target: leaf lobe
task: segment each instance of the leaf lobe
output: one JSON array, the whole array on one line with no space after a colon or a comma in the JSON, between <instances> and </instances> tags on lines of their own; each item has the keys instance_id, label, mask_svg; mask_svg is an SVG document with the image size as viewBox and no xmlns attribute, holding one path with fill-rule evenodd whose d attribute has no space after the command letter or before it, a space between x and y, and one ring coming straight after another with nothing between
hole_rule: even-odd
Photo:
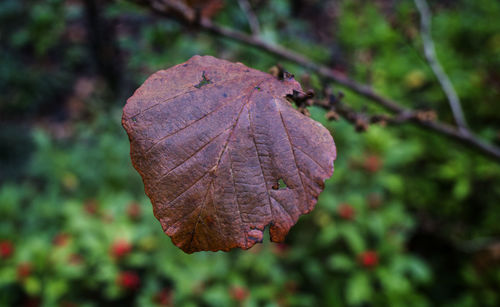
<instances>
[{"instance_id":1,"label":"leaf lobe","mask_svg":"<svg viewBox=\"0 0 500 307\"><path fill-rule=\"evenodd\" d=\"M324 185L323 181L332 175L336 149L332 137L324 127L295 110L286 99L286 95L302 89L293 78L280 81L269 75L247 67L240 63L236 64L210 57L195 56L187 62L156 73L147 80L126 103L122 121L131 142L131 155L134 166L142 176L146 192L153 204L154 214L174 243L188 253L203 250L229 250L236 247L246 249L261 241L263 228L270 223L271 241L281 242L301 214L311 212ZM286 188L274 189L280 179L286 184Z\"/></svg>"}]
</instances>

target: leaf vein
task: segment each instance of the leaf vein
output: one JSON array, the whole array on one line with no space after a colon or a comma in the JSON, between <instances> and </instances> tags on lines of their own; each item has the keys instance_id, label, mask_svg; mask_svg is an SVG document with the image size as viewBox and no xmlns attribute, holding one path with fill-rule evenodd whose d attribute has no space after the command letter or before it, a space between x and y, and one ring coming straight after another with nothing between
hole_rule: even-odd
<instances>
[{"instance_id":1,"label":"leaf vein","mask_svg":"<svg viewBox=\"0 0 500 307\"><path fill-rule=\"evenodd\" d=\"M231 129L231 131L225 142L225 143L224 147L214 168L212 168L216 171L225 152L229 143L229 141L239 120L241 114L246 105L250 102L250 98L252 97L253 91L249 96L247 101L243 105L240 110L234 124ZM203 202L202 208L198 217L198 220L201 215L203 211L205 204L206 197L216 177L214 176L211 181L207 190L207 193ZM197 222L193 229L191 237L190 242L187 247L190 248L195 235L197 224L198 226L198 221ZM262 80L264 81L260 81L257 85L253 85L249 88L255 88L255 86L258 86L266 80Z\"/></svg>"},{"instance_id":2,"label":"leaf vein","mask_svg":"<svg viewBox=\"0 0 500 307\"><path fill-rule=\"evenodd\" d=\"M309 155L309 154L299 147L293 145L294 148L297 149L305 155L316 164L324 171L326 172L325 168L322 165Z\"/></svg>"},{"instance_id":3,"label":"leaf vein","mask_svg":"<svg viewBox=\"0 0 500 307\"><path fill-rule=\"evenodd\" d=\"M300 172L296 157L295 151L295 147L292 142L287 128L282 115L281 110L279 110L279 112L282 124L286 134L292 153L294 160L295 167L297 171L297 173L301 181L303 191L306 193L306 187L304 184L302 176Z\"/></svg>"},{"instance_id":4,"label":"leaf vein","mask_svg":"<svg viewBox=\"0 0 500 307\"><path fill-rule=\"evenodd\" d=\"M150 152L154 146L158 145L159 143L172 136L190 127L196 123L206 118L210 115L216 112L232 103L233 101L238 99L244 96L245 95L241 95L219 106L215 109L206 114L205 114L201 117L195 120L183 127L167 135L162 137L154 143L146 150L146 154Z\"/></svg>"}]
</instances>

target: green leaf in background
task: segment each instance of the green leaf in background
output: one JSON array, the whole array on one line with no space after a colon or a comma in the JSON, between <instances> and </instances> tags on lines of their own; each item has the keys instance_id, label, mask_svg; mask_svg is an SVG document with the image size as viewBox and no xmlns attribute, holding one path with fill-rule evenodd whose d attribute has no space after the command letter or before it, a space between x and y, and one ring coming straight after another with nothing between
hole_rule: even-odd
<instances>
[{"instance_id":1,"label":"green leaf in background","mask_svg":"<svg viewBox=\"0 0 500 307\"><path fill-rule=\"evenodd\" d=\"M500 306L500 267L494 243L500 238L500 165L453 141L405 124L371 125L366 133L358 133L347 120L328 121L322 108L309 107L312 118L322 123L334 136L338 151L334 176L327 181L314 211L300 218L283 244L272 244L267 233L262 243L247 251L187 255L178 250L161 230L140 178L131 165L128 139L120 125L123 104L150 73L185 61L195 54L209 54L264 71L279 63L307 89L315 89L316 99L323 99L323 89L344 92L344 103L365 114L383 114L384 110L337 84L327 84L309 70L258 50L157 15L130 1L4 0L0 2L0 249L0 306L191 306ZM261 27L261 39L285 46L371 87L409 108L435 111L440 121L454 124L448 101L423 56L416 8L413 0L391 1L331 0L249 0ZM488 0L428 1L433 14L432 32L439 58L458 92L471 129L491 144L500 145L500 1ZM216 24L249 33L248 20L237 1L227 1L212 21ZM98 4L98 31L92 30L89 5ZM120 81L113 89L108 74L115 69ZM354 210L341 212L342 204Z\"/></svg>"},{"instance_id":2,"label":"green leaf in background","mask_svg":"<svg viewBox=\"0 0 500 307\"><path fill-rule=\"evenodd\" d=\"M344 271L348 271L354 268L355 264L355 263L352 258L342 254L338 254L331 256L328 261L329 267L334 270Z\"/></svg>"},{"instance_id":3,"label":"green leaf in background","mask_svg":"<svg viewBox=\"0 0 500 307\"><path fill-rule=\"evenodd\" d=\"M354 306L369 302L372 294L372 288L370 283L370 279L367 273L363 272L359 272L352 275L348 280L346 286L345 294L346 296L346 300L348 304Z\"/></svg>"}]
</instances>

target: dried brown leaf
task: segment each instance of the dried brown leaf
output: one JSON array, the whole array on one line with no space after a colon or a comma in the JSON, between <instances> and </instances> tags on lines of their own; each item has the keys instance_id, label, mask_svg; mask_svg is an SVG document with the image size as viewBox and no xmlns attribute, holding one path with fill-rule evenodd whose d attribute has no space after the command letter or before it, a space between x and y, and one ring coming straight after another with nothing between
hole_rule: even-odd
<instances>
[{"instance_id":1,"label":"dried brown leaf","mask_svg":"<svg viewBox=\"0 0 500 307\"><path fill-rule=\"evenodd\" d=\"M154 74L129 99L124 109L122 123L129 135L133 165L142 176L146 192L153 204L154 213L166 233L178 247L189 253L206 250L229 250L236 247L247 249L262 240L264 227L270 225L271 241L281 242L300 216L311 211L324 187L324 180L332 175L336 149L330 133L320 124L296 111L287 100L286 95L302 89L293 78L281 81L270 75L247 67L240 63L232 63L209 56L195 56L186 62Z\"/></svg>"}]
</instances>

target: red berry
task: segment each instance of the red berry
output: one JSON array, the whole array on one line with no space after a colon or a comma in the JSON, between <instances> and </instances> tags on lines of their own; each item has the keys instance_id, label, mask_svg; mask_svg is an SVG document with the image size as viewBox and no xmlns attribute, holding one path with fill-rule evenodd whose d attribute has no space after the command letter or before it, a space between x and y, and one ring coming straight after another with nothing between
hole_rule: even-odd
<instances>
[{"instance_id":1,"label":"red berry","mask_svg":"<svg viewBox=\"0 0 500 307\"><path fill-rule=\"evenodd\" d=\"M363 163L363 168L367 171L371 173L376 173L382 166L382 162L381 158L377 155L370 155L366 157Z\"/></svg>"},{"instance_id":2,"label":"red berry","mask_svg":"<svg viewBox=\"0 0 500 307\"><path fill-rule=\"evenodd\" d=\"M74 253L70 255L69 255L68 259L68 263L72 265L78 265L82 263L83 263L84 258L78 254Z\"/></svg>"},{"instance_id":3,"label":"red berry","mask_svg":"<svg viewBox=\"0 0 500 307\"><path fill-rule=\"evenodd\" d=\"M133 202L129 204L127 208L127 214L131 220L136 220L140 217L141 213L141 209L140 205L136 202Z\"/></svg>"},{"instance_id":4,"label":"red berry","mask_svg":"<svg viewBox=\"0 0 500 307\"><path fill-rule=\"evenodd\" d=\"M12 254L14 250L14 248L11 242L6 240L0 242L0 254L1 258L5 259L9 258Z\"/></svg>"},{"instance_id":5,"label":"red berry","mask_svg":"<svg viewBox=\"0 0 500 307\"><path fill-rule=\"evenodd\" d=\"M84 205L84 208L87 213L91 215L95 215L97 213L98 209L98 204L96 200L91 199L91 200L86 201Z\"/></svg>"},{"instance_id":6,"label":"red berry","mask_svg":"<svg viewBox=\"0 0 500 307\"><path fill-rule=\"evenodd\" d=\"M19 279L23 279L27 277L31 274L31 264L27 262L26 262L18 265L17 270L17 275Z\"/></svg>"},{"instance_id":7,"label":"red berry","mask_svg":"<svg viewBox=\"0 0 500 307\"><path fill-rule=\"evenodd\" d=\"M67 244L69 240L69 235L67 234L61 233L57 235L56 235L53 240L53 245L56 246L62 247L66 245L68 245Z\"/></svg>"},{"instance_id":8,"label":"red berry","mask_svg":"<svg viewBox=\"0 0 500 307\"><path fill-rule=\"evenodd\" d=\"M127 241L122 239L119 239L112 243L110 254L115 258L121 258L125 256L129 253L130 253L132 249L132 245Z\"/></svg>"},{"instance_id":9,"label":"red berry","mask_svg":"<svg viewBox=\"0 0 500 307\"><path fill-rule=\"evenodd\" d=\"M338 213L341 218L347 220L351 220L354 218L355 214L355 209L350 205L346 203L342 203L344 204L340 204L338 208Z\"/></svg>"},{"instance_id":10,"label":"red berry","mask_svg":"<svg viewBox=\"0 0 500 307\"><path fill-rule=\"evenodd\" d=\"M153 301L157 304L161 306L172 306L173 296L171 289L167 288L165 288L155 294L153 298Z\"/></svg>"},{"instance_id":11,"label":"red berry","mask_svg":"<svg viewBox=\"0 0 500 307\"><path fill-rule=\"evenodd\" d=\"M369 251L362 252L359 256L359 260L362 266L366 268L371 268L375 267L378 263L379 261L377 252L372 250L367 250Z\"/></svg>"},{"instance_id":12,"label":"red berry","mask_svg":"<svg viewBox=\"0 0 500 307\"><path fill-rule=\"evenodd\" d=\"M132 271L125 271L120 273L117 277L116 282L119 286L125 289L136 289L139 287L140 283L140 278L138 274Z\"/></svg>"},{"instance_id":13,"label":"red berry","mask_svg":"<svg viewBox=\"0 0 500 307\"><path fill-rule=\"evenodd\" d=\"M240 302L245 300L249 295L249 291L245 287L241 286L232 286L230 290L230 296L235 300Z\"/></svg>"}]
</instances>

